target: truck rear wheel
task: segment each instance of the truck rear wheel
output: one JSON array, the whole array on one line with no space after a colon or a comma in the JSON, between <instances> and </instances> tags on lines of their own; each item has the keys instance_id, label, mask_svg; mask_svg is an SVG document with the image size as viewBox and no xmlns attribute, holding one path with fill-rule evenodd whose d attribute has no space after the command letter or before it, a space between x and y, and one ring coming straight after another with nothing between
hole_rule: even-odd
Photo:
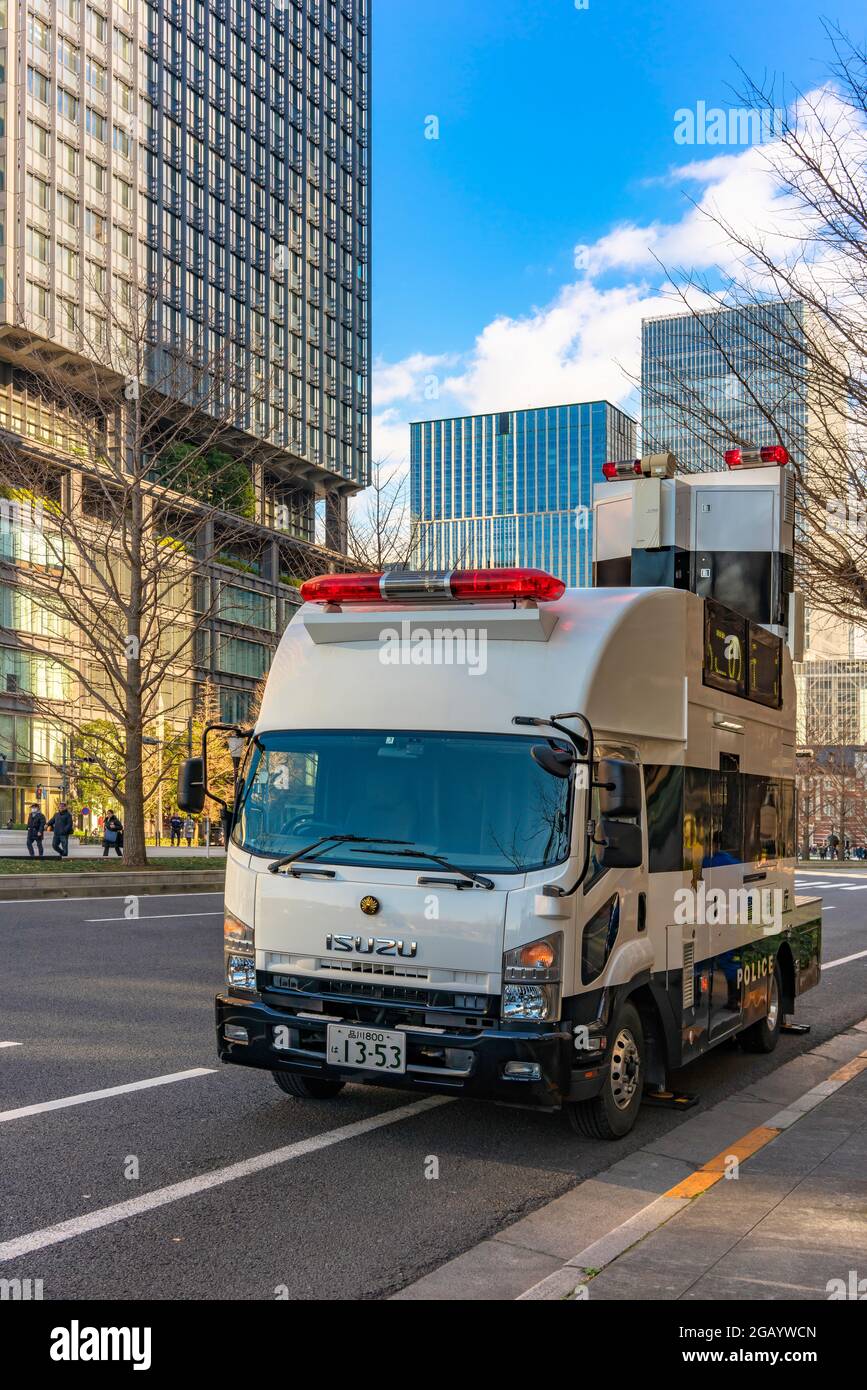
<instances>
[{"instance_id":1,"label":"truck rear wheel","mask_svg":"<svg viewBox=\"0 0 867 1390\"><path fill-rule=\"evenodd\" d=\"M779 1038L783 1015L782 1008L782 980L779 964L775 963L774 971L771 980L768 1011L765 1017L744 1031L740 1036L745 1050L758 1053L770 1053L776 1048Z\"/></svg>"},{"instance_id":2,"label":"truck rear wheel","mask_svg":"<svg viewBox=\"0 0 867 1390\"><path fill-rule=\"evenodd\" d=\"M611 1031L610 1061L602 1091L593 1099L568 1106L570 1122L576 1132L588 1137L610 1140L622 1138L633 1128L641 1104L645 1067L645 1044L640 1016L632 1004L626 1003L620 1011Z\"/></svg>"},{"instance_id":3,"label":"truck rear wheel","mask_svg":"<svg viewBox=\"0 0 867 1390\"><path fill-rule=\"evenodd\" d=\"M287 1072L274 1071L272 1075L278 1087L285 1093L300 1099L330 1099L336 1097L346 1084L340 1080L325 1079Z\"/></svg>"}]
</instances>

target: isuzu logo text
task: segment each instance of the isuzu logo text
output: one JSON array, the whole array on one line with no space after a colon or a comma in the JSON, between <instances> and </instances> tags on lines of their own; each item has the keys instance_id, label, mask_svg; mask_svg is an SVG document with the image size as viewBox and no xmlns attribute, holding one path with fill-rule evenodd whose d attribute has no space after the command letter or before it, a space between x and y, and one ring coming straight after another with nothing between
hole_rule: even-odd
<instances>
[{"instance_id":1,"label":"isuzu logo text","mask_svg":"<svg viewBox=\"0 0 867 1390\"><path fill-rule=\"evenodd\" d=\"M355 952L361 954L376 954L386 956L399 956L409 958L415 957L417 953L417 941L408 942L398 939L365 937L348 934L328 934L326 938L326 949L341 952Z\"/></svg>"}]
</instances>

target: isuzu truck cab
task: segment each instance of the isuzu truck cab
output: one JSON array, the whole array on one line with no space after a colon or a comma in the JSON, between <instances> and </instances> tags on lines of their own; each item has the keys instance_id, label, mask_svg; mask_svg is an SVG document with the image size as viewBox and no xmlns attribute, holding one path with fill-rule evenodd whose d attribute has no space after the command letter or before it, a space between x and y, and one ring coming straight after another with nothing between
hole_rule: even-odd
<instances>
[{"instance_id":1,"label":"isuzu truck cab","mask_svg":"<svg viewBox=\"0 0 867 1390\"><path fill-rule=\"evenodd\" d=\"M308 582L276 654L229 815L225 906L225 986L216 999L217 1045L223 1062L271 1071L282 1090L298 1098L335 1098L347 1082L369 1082L423 1094L440 1093L569 1114L579 1132L614 1139L630 1131L644 1096L667 1096L667 1074L737 1033L748 1047L770 1051L801 992L819 981L820 903L795 900L795 723L792 663L781 637L710 599L677 587L566 589L557 578L530 568L430 574L330 575ZM187 762L180 777L181 807L199 809L207 786L206 757Z\"/></svg>"}]
</instances>

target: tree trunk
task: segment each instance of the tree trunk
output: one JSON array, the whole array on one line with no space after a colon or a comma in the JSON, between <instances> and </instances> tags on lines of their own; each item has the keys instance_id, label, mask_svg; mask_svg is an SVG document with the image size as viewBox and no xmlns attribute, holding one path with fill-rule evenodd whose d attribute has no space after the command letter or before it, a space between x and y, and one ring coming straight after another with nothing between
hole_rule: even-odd
<instances>
[{"instance_id":1,"label":"tree trunk","mask_svg":"<svg viewBox=\"0 0 867 1390\"><path fill-rule=\"evenodd\" d=\"M130 719L126 726L126 748L123 857L126 864L134 869L148 866L145 842L145 819L141 721L133 717L130 708ZM141 703L134 700L132 704Z\"/></svg>"}]
</instances>

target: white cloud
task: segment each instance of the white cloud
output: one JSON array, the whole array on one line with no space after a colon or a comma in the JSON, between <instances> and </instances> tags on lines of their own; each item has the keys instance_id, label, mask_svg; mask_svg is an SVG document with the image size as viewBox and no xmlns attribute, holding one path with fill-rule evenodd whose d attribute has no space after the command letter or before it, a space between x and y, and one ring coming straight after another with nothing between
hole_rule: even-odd
<instances>
[{"instance_id":1,"label":"white cloud","mask_svg":"<svg viewBox=\"0 0 867 1390\"><path fill-rule=\"evenodd\" d=\"M641 318L684 308L666 272L752 276L755 284L773 293L774 288L755 267L743 266L742 254L718 226L718 219L761 241L777 259L791 254L808 222L779 181L770 161L781 158L780 145L772 143L687 163L669 171L659 182L699 185L677 220L618 224L592 244L575 246L574 258L578 275L547 303L518 316L498 316L478 333L473 344L462 353L417 352L397 363L377 363L373 399L380 408L373 425L373 456L404 462L409 455L409 420L605 398L635 412L634 378L639 373ZM806 95L792 112L807 141L821 147L823 127L844 134L854 156L849 168L864 168L865 128L827 87ZM824 281L834 277L834 266L821 259L805 272ZM692 290L689 301L699 307L706 300L699 290ZM436 381L436 396L429 394L430 380Z\"/></svg>"}]
</instances>

